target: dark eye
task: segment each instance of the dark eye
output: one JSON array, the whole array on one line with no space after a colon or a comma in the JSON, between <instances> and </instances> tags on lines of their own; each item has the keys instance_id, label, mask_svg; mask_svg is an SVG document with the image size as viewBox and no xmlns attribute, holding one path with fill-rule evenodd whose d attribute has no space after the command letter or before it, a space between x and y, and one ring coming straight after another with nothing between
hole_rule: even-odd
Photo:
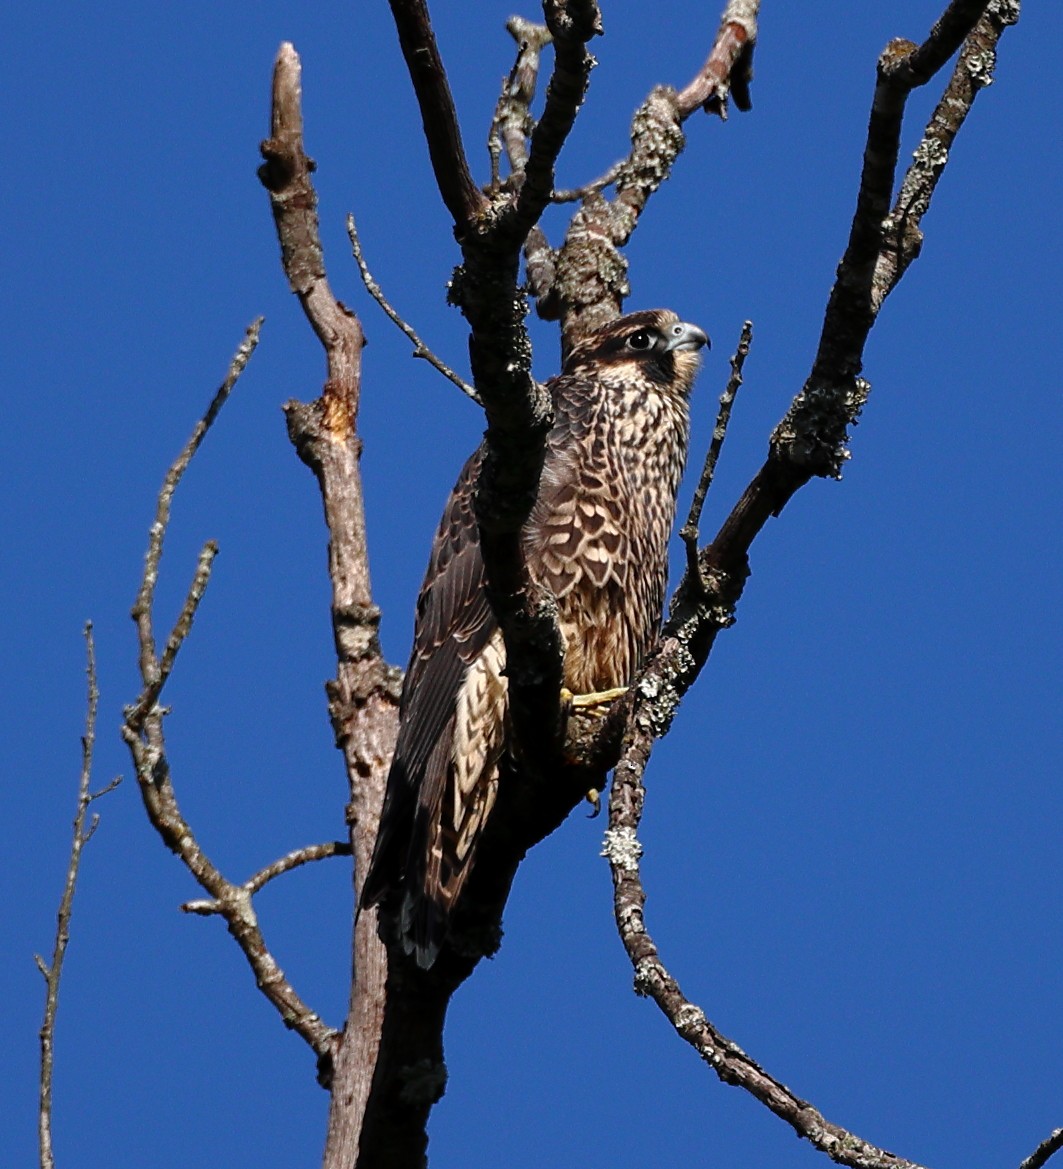
<instances>
[{"instance_id":1,"label":"dark eye","mask_svg":"<svg viewBox=\"0 0 1063 1169\"><path fill-rule=\"evenodd\" d=\"M649 331L644 329L640 329L629 336L626 341L627 348L640 352L650 350L654 344L654 335Z\"/></svg>"}]
</instances>

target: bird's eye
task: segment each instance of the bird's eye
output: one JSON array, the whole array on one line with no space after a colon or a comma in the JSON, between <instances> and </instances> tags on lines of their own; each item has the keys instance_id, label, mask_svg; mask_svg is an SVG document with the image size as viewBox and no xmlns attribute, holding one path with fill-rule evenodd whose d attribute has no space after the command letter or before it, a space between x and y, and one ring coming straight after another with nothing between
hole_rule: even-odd
<instances>
[{"instance_id":1,"label":"bird's eye","mask_svg":"<svg viewBox=\"0 0 1063 1169\"><path fill-rule=\"evenodd\" d=\"M646 351L652 348L654 344L654 337L648 330L640 329L629 336L626 341L627 347L633 350L641 352Z\"/></svg>"}]
</instances>

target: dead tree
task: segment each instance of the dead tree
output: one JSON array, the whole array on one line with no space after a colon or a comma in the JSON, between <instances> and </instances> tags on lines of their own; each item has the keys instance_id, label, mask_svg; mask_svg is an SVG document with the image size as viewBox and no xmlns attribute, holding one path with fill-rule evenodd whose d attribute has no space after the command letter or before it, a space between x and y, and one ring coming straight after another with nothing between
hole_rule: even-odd
<instances>
[{"instance_id":1,"label":"dead tree","mask_svg":"<svg viewBox=\"0 0 1063 1169\"><path fill-rule=\"evenodd\" d=\"M837 478L848 455L848 434L871 389L862 376L864 346L881 308L921 249L921 223L973 101L992 77L998 39L1019 16L1019 0L952 0L922 43L892 40L879 60L850 237L828 300L818 349L807 379L769 439L766 459L711 540L699 533L700 512L752 337L748 324L739 340L712 447L683 536L687 570L672 599L659 647L606 720L572 716L561 741L545 732L558 724L559 637L552 604L530 587L518 539L534 490L552 406L533 376L525 319L530 299L541 317L559 322L562 343L619 315L629 291L624 248L655 191L672 172L697 114L747 110L760 0L730 0L702 67L685 87L657 86L634 114L627 157L575 192L555 190L555 164L587 90L593 60L587 45L603 31L595 0L544 0L544 24L511 19L518 54L491 122L489 180L473 178L425 0L390 0L440 195L451 217L461 258L449 294L468 322L472 385L443 370L483 405L488 453L479 485L479 521L493 607L506 639L514 741L548 743L501 790L451 939L428 972L379 936L376 910L355 918L349 1014L342 1028L328 1025L296 992L266 944L253 907L253 894L285 871L327 856L350 855L357 895L374 841L396 728L402 673L383 659L371 587L359 466L362 329L357 316L330 292L318 230L313 168L303 145L299 60L292 45L281 45L273 76L272 125L259 175L271 201L285 273L325 351L328 373L319 399L286 405L289 438L319 483L327 525L337 676L329 685L329 714L349 778L348 838L292 852L240 884L228 880L204 853L180 808L166 750L161 696L208 582L215 548L205 545L178 621L159 651L154 626L154 594L173 491L258 340L253 325L228 378L164 482L136 605L143 691L126 710L124 732L150 822L205 891L186 911L222 917L270 1002L311 1048L331 1101L324 1165L398 1168L424 1164L428 1113L445 1088L442 1025L452 994L499 943L501 915L519 862L612 770L607 851L614 878L616 919L640 993L649 995L722 1080L745 1088L832 1160L859 1167L911 1165L827 1120L718 1032L669 974L644 922L637 831L643 800L642 776L657 738L664 734L743 595L753 539L799 489L816 477ZM949 74L913 162L897 181L899 143L908 95L944 72ZM551 244L538 224L547 206L565 200L577 204L563 239ZM370 277L351 222L352 245L367 287L396 318ZM553 59L540 115L532 115L542 61ZM1057 1132L1025 1164L1040 1165L1063 1141ZM430 356L410 326L401 321L421 356Z\"/></svg>"}]
</instances>

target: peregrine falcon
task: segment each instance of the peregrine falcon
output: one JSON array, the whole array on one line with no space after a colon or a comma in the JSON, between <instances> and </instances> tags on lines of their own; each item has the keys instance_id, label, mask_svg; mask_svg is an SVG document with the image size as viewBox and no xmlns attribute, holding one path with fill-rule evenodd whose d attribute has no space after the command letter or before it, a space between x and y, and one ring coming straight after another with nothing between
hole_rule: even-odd
<instances>
[{"instance_id":1,"label":"peregrine falcon","mask_svg":"<svg viewBox=\"0 0 1063 1169\"><path fill-rule=\"evenodd\" d=\"M529 576L555 596L564 650L563 685L576 696L624 687L636 673L658 632L667 576L667 549L688 443L688 398L707 335L666 309L626 315L576 341L559 376L549 382L555 416L546 443L537 499L520 537ZM361 898L363 907L382 901L396 913L403 946L424 969L431 966L447 933L449 916L474 863L477 844L495 801L508 724L505 644L487 599L474 499L483 452L482 446L466 463L445 508L417 604L414 645L405 680L396 748L389 775L379 834Z\"/></svg>"}]
</instances>

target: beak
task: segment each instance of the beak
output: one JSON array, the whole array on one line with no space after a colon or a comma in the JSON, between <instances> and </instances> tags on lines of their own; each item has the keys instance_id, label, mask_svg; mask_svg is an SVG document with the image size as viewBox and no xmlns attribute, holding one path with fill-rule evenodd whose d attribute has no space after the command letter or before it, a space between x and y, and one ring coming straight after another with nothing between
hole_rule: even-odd
<instances>
[{"instance_id":1,"label":"beak","mask_svg":"<svg viewBox=\"0 0 1063 1169\"><path fill-rule=\"evenodd\" d=\"M709 338L705 332L696 325L685 322L678 322L668 328L668 340L665 351L695 351L703 347L710 348L711 344Z\"/></svg>"}]
</instances>

